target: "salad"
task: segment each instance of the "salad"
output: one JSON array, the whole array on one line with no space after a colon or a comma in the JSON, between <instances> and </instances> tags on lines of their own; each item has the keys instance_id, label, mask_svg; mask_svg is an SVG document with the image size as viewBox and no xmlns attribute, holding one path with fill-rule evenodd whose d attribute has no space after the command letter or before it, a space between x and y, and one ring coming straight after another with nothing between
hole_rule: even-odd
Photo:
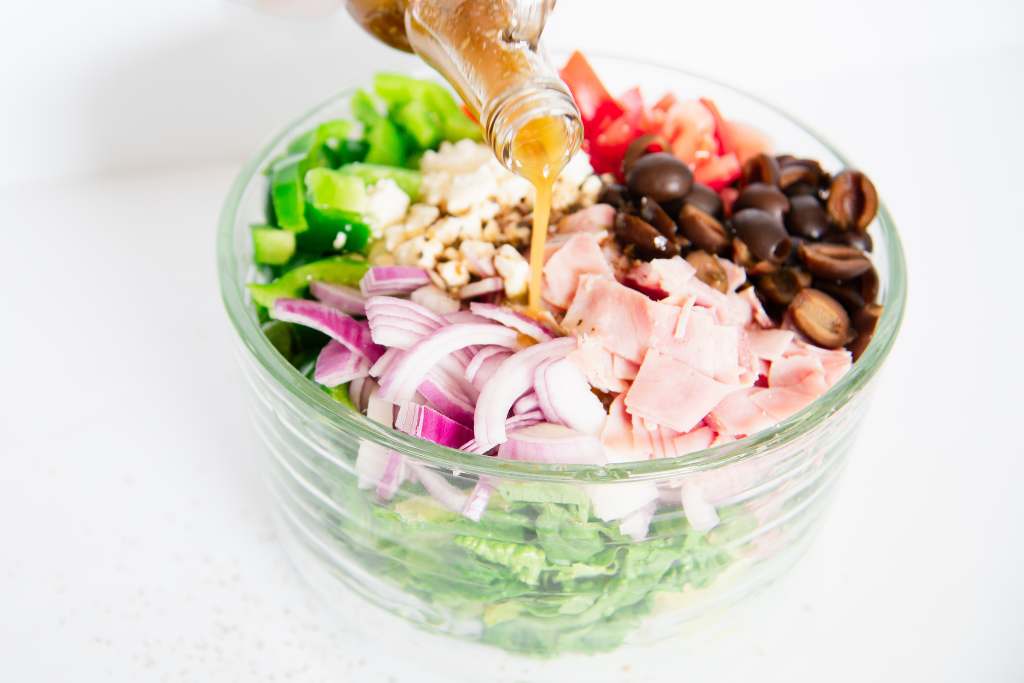
<instances>
[{"instance_id":1,"label":"salad","mask_svg":"<svg viewBox=\"0 0 1024 683\"><path fill-rule=\"evenodd\" d=\"M842 377L868 345L881 312L869 227L879 202L869 177L851 168L832 174L815 161L778 153L757 129L725 118L712 100L666 94L650 105L635 88L613 98L581 54L575 53L561 72L583 115L585 144L554 184L551 228L543 265L542 315L526 314L532 188L502 167L481 140L480 128L440 84L384 73L352 97L351 118L324 122L295 139L269 167L266 220L252 228L253 257L263 277L248 287L267 337L288 361L347 409L412 436L484 457L561 465L599 465L685 455L762 432L813 403ZM468 487L381 445L361 443L349 477L333 479L331 495L349 514L323 510L340 545L374 575L475 625L471 635L487 643L530 654L607 650L619 645L661 597L707 586L737 560L737 541L758 525L758 510L734 498L769 463L741 463L664 484L641 481L599 486L478 479Z\"/></svg>"}]
</instances>

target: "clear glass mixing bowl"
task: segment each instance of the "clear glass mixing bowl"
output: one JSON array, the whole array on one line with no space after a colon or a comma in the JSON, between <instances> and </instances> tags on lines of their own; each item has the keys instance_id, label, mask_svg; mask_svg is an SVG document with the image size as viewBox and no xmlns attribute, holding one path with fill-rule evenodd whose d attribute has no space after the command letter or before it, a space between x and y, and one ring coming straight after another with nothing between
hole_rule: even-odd
<instances>
[{"instance_id":1,"label":"clear glass mixing bowl","mask_svg":"<svg viewBox=\"0 0 1024 683\"><path fill-rule=\"evenodd\" d=\"M261 169L292 137L322 120L348 115L349 91L325 102L279 133L242 171L228 195L220 222L218 252L222 296L240 342L242 363L251 389L255 427L264 439L270 480L283 532L293 559L334 612L365 628L367 620L390 613L430 631L530 655L603 651L673 635L687 623L728 606L780 576L801 553L820 522L861 423L872 382L892 347L904 312L906 285L904 257L892 219L883 205L872 229L884 311L872 343L857 363L824 397L784 422L753 437L682 457L604 466L558 466L497 460L432 445L379 425L341 406L288 363L264 336L244 284L261 276L252 264L249 225L262 219L266 191ZM772 137L778 151L816 159L831 171L852 165L827 142L776 108L736 89L677 70L623 60L593 59L594 67L614 92L639 83L652 96L669 90L682 97L710 96L729 117L754 124ZM386 503L376 498L376 481L361 481L354 464L360 447L397 452L416 474ZM604 522L588 502L597 489L604 500L656 500L649 536L636 541L615 523ZM479 523L446 508L416 481L427 483L457 503L482 483L495 490ZM681 504L685 494L714 506L720 522L704 534L691 528Z\"/></svg>"}]
</instances>

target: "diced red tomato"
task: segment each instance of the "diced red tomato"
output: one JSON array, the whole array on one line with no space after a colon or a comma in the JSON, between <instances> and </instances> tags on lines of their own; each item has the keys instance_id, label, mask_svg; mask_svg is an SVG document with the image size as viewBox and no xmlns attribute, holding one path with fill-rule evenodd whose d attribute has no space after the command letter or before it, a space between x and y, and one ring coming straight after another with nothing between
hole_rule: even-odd
<instances>
[{"instance_id":1,"label":"diced red tomato","mask_svg":"<svg viewBox=\"0 0 1024 683\"><path fill-rule=\"evenodd\" d=\"M630 143L645 132L635 119L635 112L624 112L621 116L607 125L592 142L591 149L608 167L598 170L595 165L595 170L600 173L607 172L619 174L621 162Z\"/></svg>"},{"instance_id":2,"label":"diced red tomato","mask_svg":"<svg viewBox=\"0 0 1024 683\"><path fill-rule=\"evenodd\" d=\"M741 166L736 155L730 152L724 155L707 159L698 163L694 171L694 179L709 186L717 191L721 190L739 178L741 174Z\"/></svg>"},{"instance_id":3,"label":"diced red tomato","mask_svg":"<svg viewBox=\"0 0 1024 683\"><path fill-rule=\"evenodd\" d=\"M580 110L587 139L593 139L606 123L622 115L623 109L611 96L581 52L574 51L560 72L560 76L569 88ZM590 131L596 131L590 136Z\"/></svg>"},{"instance_id":4,"label":"diced red tomato","mask_svg":"<svg viewBox=\"0 0 1024 683\"><path fill-rule=\"evenodd\" d=\"M715 104L712 100L705 98L701 98L700 101L708 110L711 114L715 123L715 136L719 144L719 154L724 155L734 151L731 139L729 137L729 131L724 120Z\"/></svg>"},{"instance_id":5,"label":"diced red tomato","mask_svg":"<svg viewBox=\"0 0 1024 683\"><path fill-rule=\"evenodd\" d=\"M719 195L722 201L724 214L728 219L732 214L732 208L739 195L739 191L733 187L725 187L719 190Z\"/></svg>"},{"instance_id":6,"label":"diced red tomato","mask_svg":"<svg viewBox=\"0 0 1024 683\"><path fill-rule=\"evenodd\" d=\"M653 105L652 109L659 111L666 112L678 101L674 94L670 93L666 93Z\"/></svg>"},{"instance_id":7,"label":"diced red tomato","mask_svg":"<svg viewBox=\"0 0 1024 683\"><path fill-rule=\"evenodd\" d=\"M698 100L686 100L675 104L666 112L664 124L661 128L661 134L670 140L673 153L679 158L692 166L699 161L718 154L718 145L714 135L715 122L709 111Z\"/></svg>"},{"instance_id":8,"label":"diced red tomato","mask_svg":"<svg viewBox=\"0 0 1024 683\"><path fill-rule=\"evenodd\" d=\"M728 132L728 137L741 164L761 153L769 153L771 149L770 141L762 132L748 125L733 121L725 121L725 126Z\"/></svg>"}]
</instances>

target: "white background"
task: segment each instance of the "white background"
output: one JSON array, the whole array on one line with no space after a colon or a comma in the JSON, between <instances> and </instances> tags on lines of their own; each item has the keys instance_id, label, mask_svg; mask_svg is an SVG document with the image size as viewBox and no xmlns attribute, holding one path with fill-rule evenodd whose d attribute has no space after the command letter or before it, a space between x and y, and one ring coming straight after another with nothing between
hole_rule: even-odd
<instances>
[{"instance_id":1,"label":"white background","mask_svg":"<svg viewBox=\"0 0 1024 683\"><path fill-rule=\"evenodd\" d=\"M5 679L26 681L453 680L457 675L434 676L386 633L363 641L334 629L290 570L272 531L226 322L217 297L212 250L216 211L241 160L276 128L340 87L409 63L363 36L341 16L315 21L263 16L242 5L192 1L11 2L0 8L0 210L6 270L0 295L0 653ZM705 647L641 658L622 671L621 680L1024 681L1024 448L1021 444L1022 312L1019 270L1024 259L1021 176L1024 159L1024 13L1019 2L737 1L728 3L562 0L547 31L548 44L636 56L692 69L736 83L782 105L845 149L875 180L904 234L910 273L909 311L903 333L877 388L875 402L820 540L797 569L740 624ZM473 680L494 679L495 671L459 671Z\"/></svg>"}]
</instances>

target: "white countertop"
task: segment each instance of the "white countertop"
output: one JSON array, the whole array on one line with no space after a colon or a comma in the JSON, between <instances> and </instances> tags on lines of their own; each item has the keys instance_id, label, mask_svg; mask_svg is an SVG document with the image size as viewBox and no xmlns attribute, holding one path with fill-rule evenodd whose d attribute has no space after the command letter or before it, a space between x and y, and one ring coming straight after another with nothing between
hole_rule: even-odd
<instances>
[{"instance_id":1,"label":"white countertop","mask_svg":"<svg viewBox=\"0 0 1024 683\"><path fill-rule=\"evenodd\" d=\"M0 190L6 267L0 340L0 534L7 548L0 558L0 654L6 679L28 681L451 681L464 679L431 673L416 652L380 633L367 640L336 631L290 567L276 539L260 474L258 440L249 430L230 329L218 298L213 251L215 218L238 163L46 183L25 183ZM806 558L733 628L697 650L662 651L621 670L621 680L1018 681L1024 679L1024 531L1024 450L1019 435L1024 327L1019 294L1024 250L1024 223L1020 209L1024 108L1020 86L1023 49L960 62L851 73L845 81L797 82L775 94L854 155L875 180L904 233L910 272L909 310L902 335L877 385L874 403L822 534ZM495 680L495 671L461 671L467 681ZM862 96L878 97L882 107L858 108Z\"/></svg>"}]
</instances>

